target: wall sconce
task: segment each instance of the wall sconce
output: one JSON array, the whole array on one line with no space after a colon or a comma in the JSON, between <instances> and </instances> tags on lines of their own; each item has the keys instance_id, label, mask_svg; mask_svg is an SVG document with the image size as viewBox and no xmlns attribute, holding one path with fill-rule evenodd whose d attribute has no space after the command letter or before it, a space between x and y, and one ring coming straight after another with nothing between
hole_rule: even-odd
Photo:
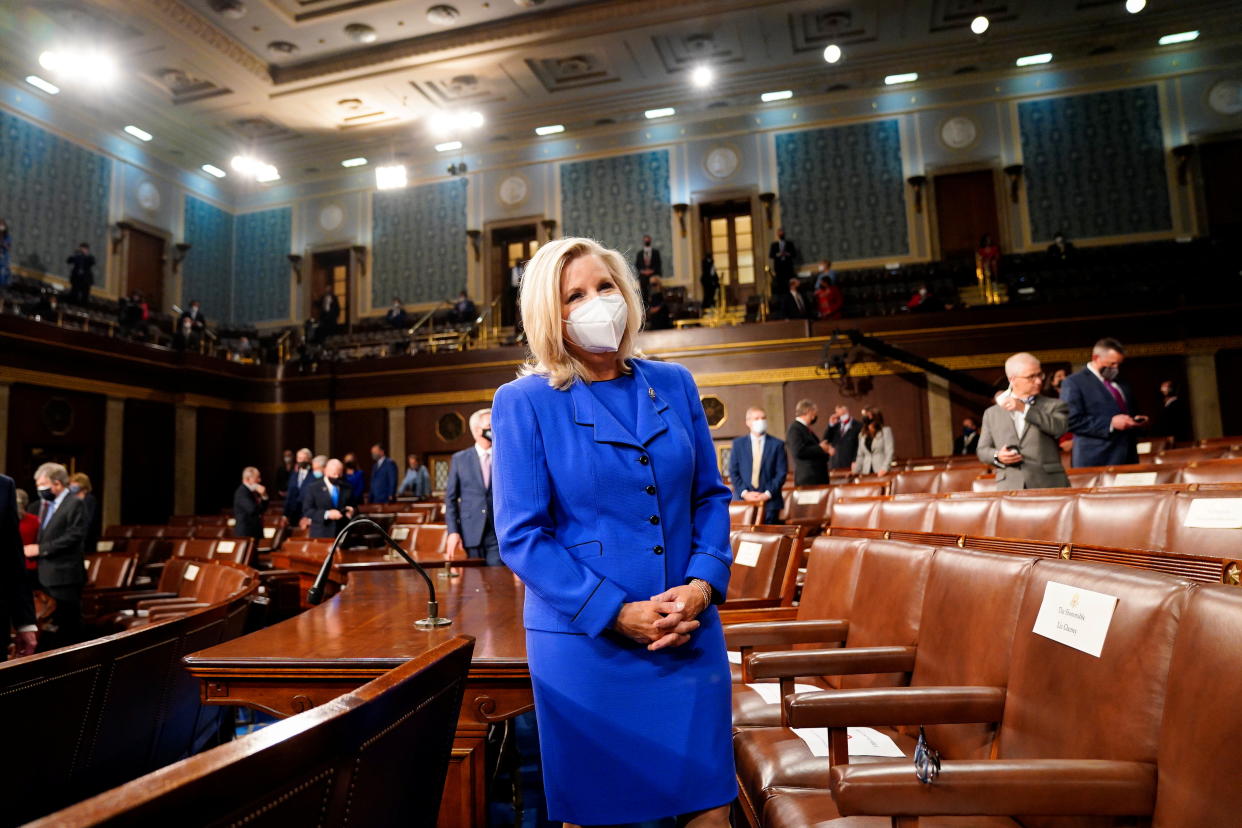
<instances>
[{"instance_id":1,"label":"wall sconce","mask_svg":"<svg viewBox=\"0 0 1242 828\"><path fill-rule=\"evenodd\" d=\"M685 218L689 205L685 203L678 203L671 206L678 219L680 227L681 236L686 238L687 232Z\"/></svg>"},{"instance_id":2,"label":"wall sconce","mask_svg":"<svg viewBox=\"0 0 1242 828\"><path fill-rule=\"evenodd\" d=\"M174 245L174 253L172 261L174 269L179 269L186 258L192 246L190 243L181 242Z\"/></svg>"},{"instance_id":3,"label":"wall sconce","mask_svg":"<svg viewBox=\"0 0 1242 828\"><path fill-rule=\"evenodd\" d=\"M549 218L541 221L540 223L546 234L549 240L555 239L555 232L557 225L557 220Z\"/></svg>"},{"instance_id":4,"label":"wall sconce","mask_svg":"<svg viewBox=\"0 0 1242 828\"><path fill-rule=\"evenodd\" d=\"M112 244L112 250L113 254L117 253L124 238L125 232L129 225L124 222L120 222L111 226L109 230L110 239Z\"/></svg>"},{"instance_id":5,"label":"wall sconce","mask_svg":"<svg viewBox=\"0 0 1242 828\"><path fill-rule=\"evenodd\" d=\"M353 259L357 266L359 277L366 278L367 258L367 247L364 245L352 245L350 249Z\"/></svg>"},{"instance_id":6,"label":"wall sconce","mask_svg":"<svg viewBox=\"0 0 1242 828\"><path fill-rule=\"evenodd\" d=\"M916 213L922 213L923 200L922 197L924 188L927 183L927 177L923 175L917 175L908 178L907 182L913 190L914 200L914 206Z\"/></svg>"},{"instance_id":7,"label":"wall sconce","mask_svg":"<svg viewBox=\"0 0 1242 828\"><path fill-rule=\"evenodd\" d=\"M482 231L477 229L467 229L466 234L472 246L476 262L480 260L480 248L479 241Z\"/></svg>"},{"instance_id":8,"label":"wall sconce","mask_svg":"<svg viewBox=\"0 0 1242 828\"><path fill-rule=\"evenodd\" d=\"M1008 177L1011 201L1016 204L1019 199L1019 191L1024 168L1022 164L1012 164L1003 168L1004 174Z\"/></svg>"},{"instance_id":9,"label":"wall sconce","mask_svg":"<svg viewBox=\"0 0 1242 828\"><path fill-rule=\"evenodd\" d=\"M1173 148L1172 151L1177 163L1177 179L1179 186L1186 186L1189 175L1189 168L1190 162L1196 150L1194 144L1184 144Z\"/></svg>"},{"instance_id":10,"label":"wall sconce","mask_svg":"<svg viewBox=\"0 0 1242 828\"><path fill-rule=\"evenodd\" d=\"M303 260L303 255L290 253L287 257L297 284L301 285L302 279L301 267Z\"/></svg>"},{"instance_id":11,"label":"wall sconce","mask_svg":"<svg viewBox=\"0 0 1242 828\"><path fill-rule=\"evenodd\" d=\"M776 198L776 194L771 192L765 192L758 195L759 199L763 205L765 210L766 221L768 229L771 229L773 225L773 204Z\"/></svg>"}]
</instances>

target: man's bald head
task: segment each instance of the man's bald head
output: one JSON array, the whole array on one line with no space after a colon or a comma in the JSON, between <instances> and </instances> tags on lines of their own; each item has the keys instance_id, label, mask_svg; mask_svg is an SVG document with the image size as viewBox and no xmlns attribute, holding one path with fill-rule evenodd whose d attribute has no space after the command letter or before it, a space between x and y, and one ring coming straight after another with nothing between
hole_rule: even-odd
<instances>
[{"instance_id":1,"label":"man's bald head","mask_svg":"<svg viewBox=\"0 0 1242 828\"><path fill-rule=\"evenodd\" d=\"M1028 376L1040 372L1040 361L1030 353L1021 352L1012 355L1005 361L1005 369L1006 377L1011 380L1017 377Z\"/></svg>"}]
</instances>

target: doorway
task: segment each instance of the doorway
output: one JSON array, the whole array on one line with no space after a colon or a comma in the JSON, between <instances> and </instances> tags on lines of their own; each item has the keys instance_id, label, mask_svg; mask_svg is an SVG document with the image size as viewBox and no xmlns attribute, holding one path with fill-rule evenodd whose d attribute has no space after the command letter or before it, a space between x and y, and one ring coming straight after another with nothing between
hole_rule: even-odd
<instances>
[{"instance_id":1,"label":"doorway","mask_svg":"<svg viewBox=\"0 0 1242 828\"><path fill-rule=\"evenodd\" d=\"M312 254L311 294L309 298L313 309L310 315L315 317L322 308L322 299L329 290L335 295L340 307L339 324L347 330L354 317L351 305L352 293L351 250L347 248L318 252Z\"/></svg>"},{"instance_id":2,"label":"doorway","mask_svg":"<svg viewBox=\"0 0 1242 828\"><path fill-rule=\"evenodd\" d=\"M747 197L704 203L699 206L702 248L712 259L720 278L720 290L726 304L731 305L744 304L748 298L756 293L756 272L753 221L750 201Z\"/></svg>"},{"instance_id":3,"label":"doorway","mask_svg":"<svg viewBox=\"0 0 1242 828\"><path fill-rule=\"evenodd\" d=\"M532 258L539 245L537 224L530 223L492 229L490 234L489 275L488 294L485 298L489 303L499 297L500 322L501 326L515 326L518 318L518 288L521 269Z\"/></svg>"},{"instance_id":4,"label":"doorway","mask_svg":"<svg viewBox=\"0 0 1242 828\"><path fill-rule=\"evenodd\" d=\"M1237 197L1237 182L1242 179L1242 138L1232 140L1207 142L1199 145L1200 161L1209 235L1230 245L1236 245L1242 229L1242 205Z\"/></svg>"},{"instance_id":5,"label":"doorway","mask_svg":"<svg viewBox=\"0 0 1242 828\"><path fill-rule=\"evenodd\" d=\"M936 175L933 182L940 255L943 262L970 262L972 266L979 243L984 235L990 235L994 243L1000 243L994 172L990 169Z\"/></svg>"},{"instance_id":6,"label":"doorway","mask_svg":"<svg viewBox=\"0 0 1242 828\"><path fill-rule=\"evenodd\" d=\"M136 290L141 292L152 311L164 311L164 291L165 239L132 226L126 228L126 291L130 293Z\"/></svg>"}]
</instances>

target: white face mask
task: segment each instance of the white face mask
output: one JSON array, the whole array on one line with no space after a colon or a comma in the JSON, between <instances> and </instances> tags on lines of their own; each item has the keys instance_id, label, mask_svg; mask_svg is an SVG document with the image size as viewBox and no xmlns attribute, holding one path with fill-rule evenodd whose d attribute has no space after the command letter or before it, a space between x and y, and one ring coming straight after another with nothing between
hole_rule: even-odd
<instances>
[{"instance_id":1,"label":"white face mask","mask_svg":"<svg viewBox=\"0 0 1242 828\"><path fill-rule=\"evenodd\" d=\"M749 427L752 434L757 435L762 435L766 433L768 424L766 419L756 419L750 423Z\"/></svg>"},{"instance_id":2,"label":"white face mask","mask_svg":"<svg viewBox=\"0 0 1242 828\"><path fill-rule=\"evenodd\" d=\"M566 333L569 339L588 352L597 353L615 352L619 348L627 327L628 309L620 293L608 293L599 295L572 310L566 322Z\"/></svg>"}]
</instances>

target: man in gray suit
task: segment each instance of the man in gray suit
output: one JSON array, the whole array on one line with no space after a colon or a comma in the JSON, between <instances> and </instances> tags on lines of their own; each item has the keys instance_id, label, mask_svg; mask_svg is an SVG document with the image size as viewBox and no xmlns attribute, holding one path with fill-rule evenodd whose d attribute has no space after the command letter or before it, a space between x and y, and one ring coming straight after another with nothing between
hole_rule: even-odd
<instances>
[{"instance_id":1,"label":"man in gray suit","mask_svg":"<svg viewBox=\"0 0 1242 828\"><path fill-rule=\"evenodd\" d=\"M39 584L57 603L52 619L57 628L56 647L78 642L82 635L81 593L85 580L84 545L88 528L88 515L82 500L69 494L69 474L63 464L45 463L36 470L35 483L41 500L39 532L36 543L25 547L26 557L37 558Z\"/></svg>"},{"instance_id":2,"label":"man in gray suit","mask_svg":"<svg viewBox=\"0 0 1242 828\"><path fill-rule=\"evenodd\" d=\"M468 423L476 445L453 454L444 497L447 529L446 553L451 556L463 545L469 557L484 559L489 567L501 565L493 515L491 470L492 450L491 408L473 412Z\"/></svg>"},{"instance_id":3,"label":"man in gray suit","mask_svg":"<svg viewBox=\"0 0 1242 828\"><path fill-rule=\"evenodd\" d=\"M984 413L982 427L977 446L977 455L981 461L996 468L996 488L1003 490L1067 487L1069 483L1061 461L1058 439L1068 430L1068 409L1064 401L1040 395L1044 377L1039 361L1030 353L1017 353L1004 364L1009 386Z\"/></svg>"}]
</instances>

